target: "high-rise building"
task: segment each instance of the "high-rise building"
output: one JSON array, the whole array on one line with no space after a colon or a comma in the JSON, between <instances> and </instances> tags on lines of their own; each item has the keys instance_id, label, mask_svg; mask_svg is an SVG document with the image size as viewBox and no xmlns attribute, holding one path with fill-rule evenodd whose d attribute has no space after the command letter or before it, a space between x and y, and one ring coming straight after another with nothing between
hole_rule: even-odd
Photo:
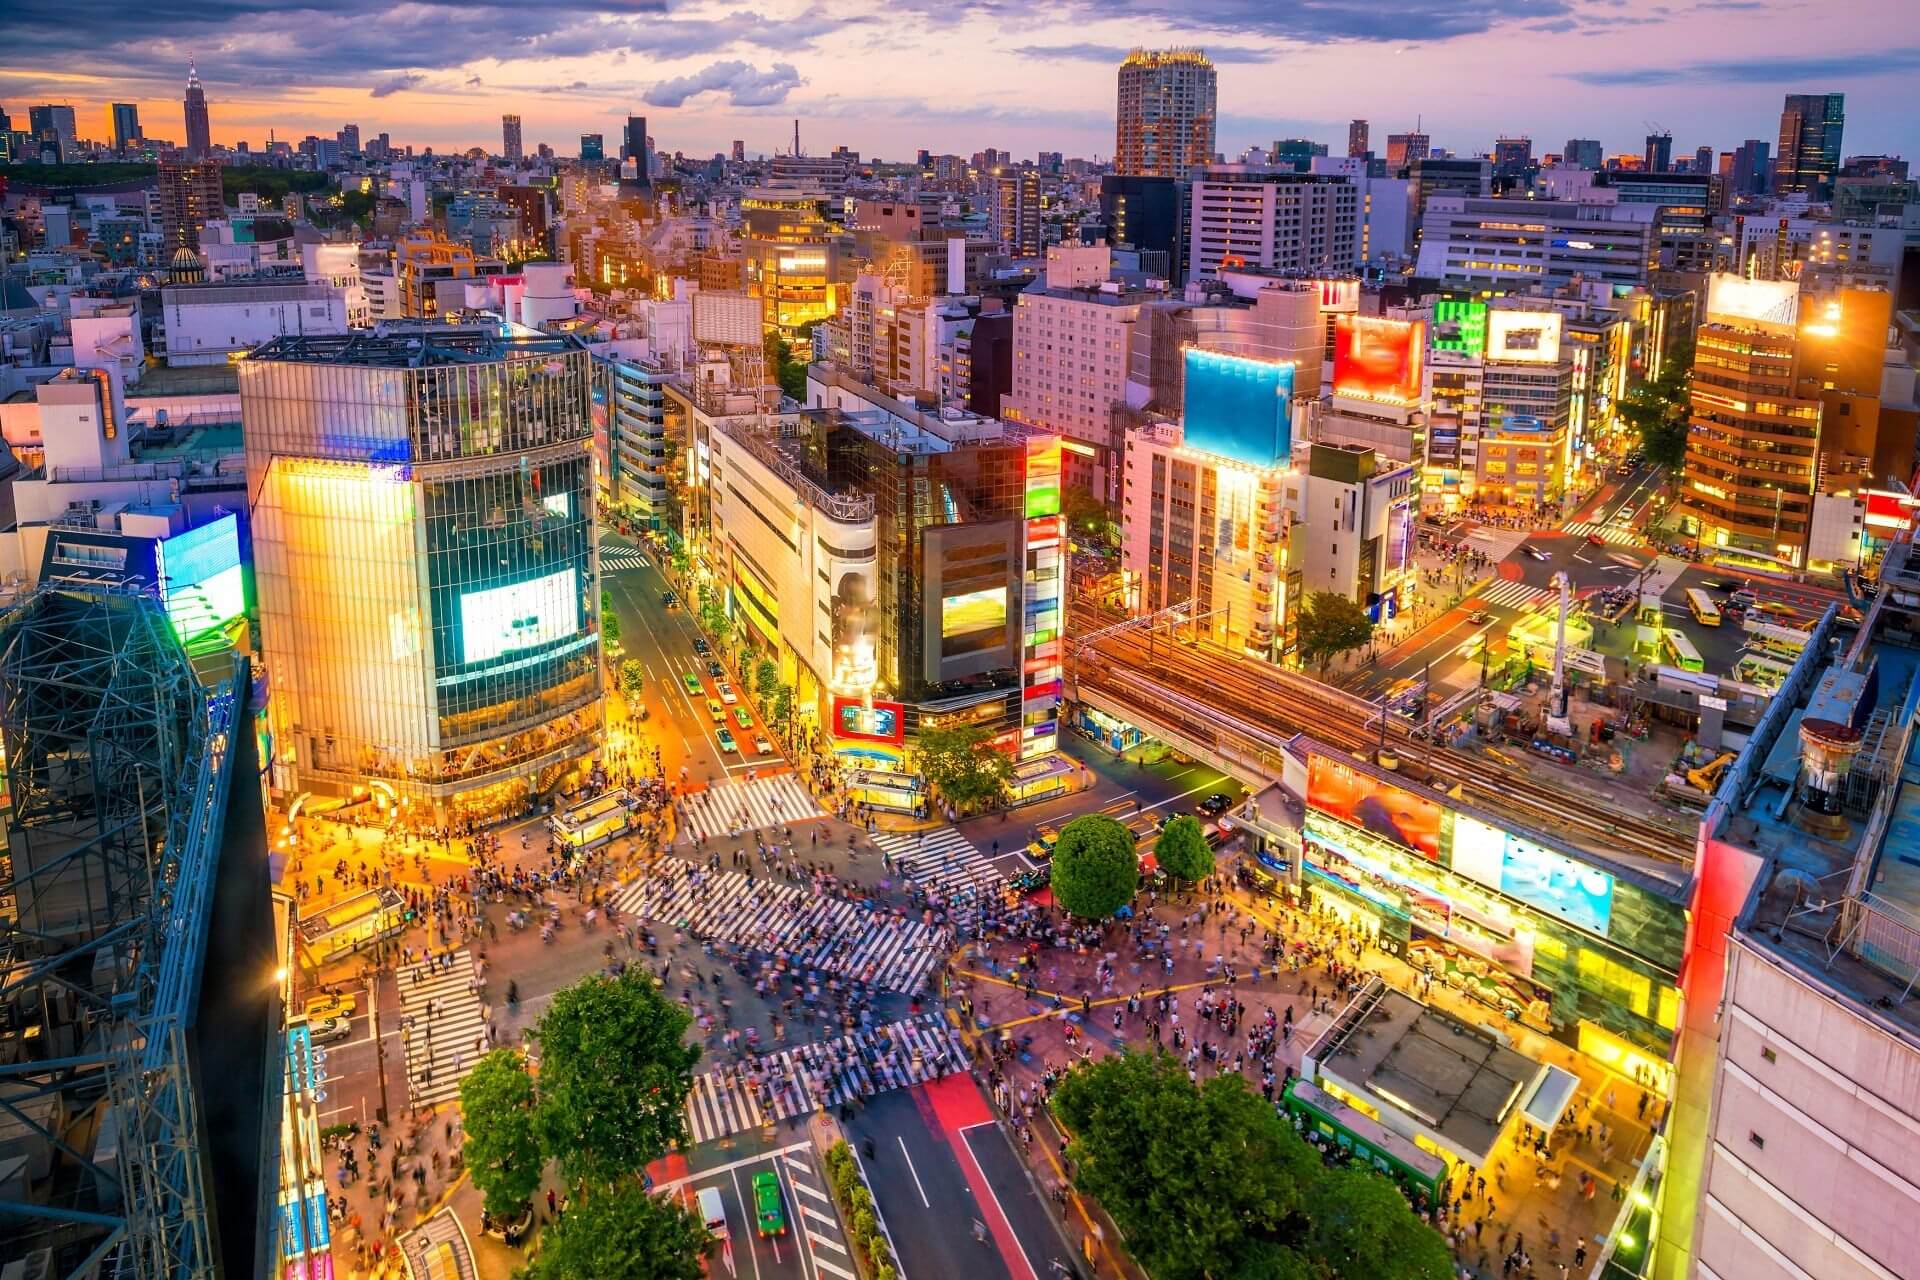
<instances>
[{"instance_id":1,"label":"high-rise building","mask_svg":"<svg viewBox=\"0 0 1920 1280\"><path fill-rule=\"evenodd\" d=\"M603 712L592 466L592 361L578 338L547 335L489 317L479 323L399 324L339 337L281 338L241 362L240 388L263 655L274 675L272 768L277 785L329 794L355 794L376 779L442 814L518 814L532 798L564 785L600 740ZM351 433L332 425L342 413L354 418Z\"/></svg>"},{"instance_id":2,"label":"high-rise building","mask_svg":"<svg viewBox=\"0 0 1920 1280\"><path fill-rule=\"evenodd\" d=\"M1533 155L1533 144L1528 136L1502 137L1497 139L1492 153L1494 181L1499 182L1518 182L1528 179L1536 167Z\"/></svg>"},{"instance_id":3,"label":"high-rise building","mask_svg":"<svg viewBox=\"0 0 1920 1280\"><path fill-rule=\"evenodd\" d=\"M78 150L74 107L62 104L44 104L29 107L29 124L35 151L44 156L50 149L57 161L71 161L77 158Z\"/></svg>"},{"instance_id":4,"label":"high-rise building","mask_svg":"<svg viewBox=\"0 0 1920 1280\"><path fill-rule=\"evenodd\" d=\"M1562 160L1564 165L1573 168L1597 170L1602 167L1604 156L1602 144L1598 139L1569 139L1565 146Z\"/></svg>"},{"instance_id":5,"label":"high-rise building","mask_svg":"<svg viewBox=\"0 0 1920 1280\"><path fill-rule=\"evenodd\" d=\"M337 140L343 153L357 156L362 150L359 125L350 123L343 126L338 132Z\"/></svg>"},{"instance_id":6,"label":"high-rise building","mask_svg":"<svg viewBox=\"0 0 1920 1280\"><path fill-rule=\"evenodd\" d=\"M1643 285L1659 258L1658 205L1649 204L1602 205L1570 200L1527 200L1523 219L1512 200L1437 194L1426 201L1422 221L1422 238L1415 275L1456 285L1511 291L1564 288L1577 277L1615 287Z\"/></svg>"},{"instance_id":7,"label":"high-rise building","mask_svg":"<svg viewBox=\"0 0 1920 1280\"><path fill-rule=\"evenodd\" d=\"M1365 119L1355 119L1350 122L1347 153L1348 157L1359 157L1367 154L1369 150L1369 122Z\"/></svg>"},{"instance_id":8,"label":"high-rise building","mask_svg":"<svg viewBox=\"0 0 1920 1280\"><path fill-rule=\"evenodd\" d=\"M1031 170L1023 170L1012 174L1003 174L995 179L992 227L1001 252L1015 258L1038 257L1041 252L1041 207L1038 174Z\"/></svg>"},{"instance_id":9,"label":"high-rise building","mask_svg":"<svg viewBox=\"0 0 1920 1280\"><path fill-rule=\"evenodd\" d=\"M190 59L184 102L186 149L188 159L197 161L205 158L211 152L210 123L207 100L194 61Z\"/></svg>"},{"instance_id":10,"label":"high-rise building","mask_svg":"<svg viewBox=\"0 0 1920 1280\"><path fill-rule=\"evenodd\" d=\"M734 163L744 163L746 158L744 140L737 139L732 141L731 158Z\"/></svg>"},{"instance_id":11,"label":"high-rise building","mask_svg":"<svg viewBox=\"0 0 1920 1280\"><path fill-rule=\"evenodd\" d=\"M624 127L619 158L623 160L633 159L638 163L641 179L649 176L650 162L646 116L629 116Z\"/></svg>"},{"instance_id":12,"label":"high-rise building","mask_svg":"<svg viewBox=\"0 0 1920 1280\"><path fill-rule=\"evenodd\" d=\"M1325 144L1302 138L1277 139L1266 157L1269 163L1299 173L1311 172L1314 159L1328 156L1329 147Z\"/></svg>"},{"instance_id":13,"label":"high-rise building","mask_svg":"<svg viewBox=\"0 0 1920 1280\"><path fill-rule=\"evenodd\" d=\"M598 162L604 160L604 138L600 133L580 135L580 159L585 162Z\"/></svg>"},{"instance_id":14,"label":"high-rise building","mask_svg":"<svg viewBox=\"0 0 1920 1280\"><path fill-rule=\"evenodd\" d=\"M1389 169L1405 166L1427 157L1430 153L1430 136L1421 132L1388 134L1386 158Z\"/></svg>"},{"instance_id":15,"label":"high-rise building","mask_svg":"<svg viewBox=\"0 0 1920 1280\"><path fill-rule=\"evenodd\" d=\"M1188 268L1193 277L1216 276L1224 264L1280 271L1347 273L1359 265L1358 229L1358 190L1345 176L1306 174L1225 164L1195 171L1191 183Z\"/></svg>"},{"instance_id":16,"label":"high-rise building","mask_svg":"<svg viewBox=\"0 0 1920 1280\"><path fill-rule=\"evenodd\" d=\"M1693 159L1692 172L1699 174L1708 174L1713 172L1714 164L1714 149L1709 145L1703 145L1696 148Z\"/></svg>"},{"instance_id":17,"label":"high-rise building","mask_svg":"<svg viewBox=\"0 0 1920 1280\"><path fill-rule=\"evenodd\" d=\"M521 118L518 114L502 114L503 142L503 157L509 163L518 163L524 158L523 148Z\"/></svg>"},{"instance_id":18,"label":"high-rise building","mask_svg":"<svg viewBox=\"0 0 1920 1280\"><path fill-rule=\"evenodd\" d=\"M1166 252L1170 280L1183 281L1186 246L1184 233L1185 195L1180 184L1171 178L1110 174L1101 177L1100 210L1110 243L1145 252Z\"/></svg>"},{"instance_id":19,"label":"high-rise building","mask_svg":"<svg viewBox=\"0 0 1920 1280\"><path fill-rule=\"evenodd\" d=\"M1763 195L1769 190L1772 177L1772 166L1770 160L1771 145L1764 140L1748 139L1732 153L1729 175L1729 195Z\"/></svg>"},{"instance_id":20,"label":"high-rise building","mask_svg":"<svg viewBox=\"0 0 1920 1280\"><path fill-rule=\"evenodd\" d=\"M476 257L470 246L427 234L418 234L399 241L392 252L399 292L400 314L407 317L433 317L443 310L440 292L442 285L473 279L477 273Z\"/></svg>"},{"instance_id":21,"label":"high-rise building","mask_svg":"<svg viewBox=\"0 0 1920 1280\"><path fill-rule=\"evenodd\" d=\"M1773 191L1777 195L1804 195L1815 200L1828 200L1841 161L1844 120L1844 94L1786 95L1780 126L1775 162Z\"/></svg>"},{"instance_id":22,"label":"high-rise building","mask_svg":"<svg viewBox=\"0 0 1920 1280\"><path fill-rule=\"evenodd\" d=\"M201 233L206 223L225 217L224 196L220 165L214 161L183 162L163 159L158 165L157 186L165 251L170 257L183 247L198 252L201 246Z\"/></svg>"},{"instance_id":23,"label":"high-rise building","mask_svg":"<svg viewBox=\"0 0 1920 1280\"><path fill-rule=\"evenodd\" d=\"M1666 173L1671 171L1672 161L1672 135L1670 131L1648 133L1645 138L1644 161L1644 171L1654 173Z\"/></svg>"},{"instance_id":24,"label":"high-rise building","mask_svg":"<svg viewBox=\"0 0 1920 1280\"><path fill-rule=\"evenodd\" d=\"M1118 73L1115 167L1117 173L1169 177L1184 181L1193 169L1213 161L1217 119L1217 76L1214 66L1201 50L1191 49L1152 51L1136 49L1123 62Z\"/></svg>"},{"instance_id":25,"label":"high-rise building","mask_svg":"<svg viewBox=\"0 0 1920 1280\"><path fill-rule=\"evenodd\" d=\"M141 141L142 136L138 118L138 104L124 103L114 103L110 106L112 134L112 145L115 151L124 153Z\"/></svg>"}]
</instances>

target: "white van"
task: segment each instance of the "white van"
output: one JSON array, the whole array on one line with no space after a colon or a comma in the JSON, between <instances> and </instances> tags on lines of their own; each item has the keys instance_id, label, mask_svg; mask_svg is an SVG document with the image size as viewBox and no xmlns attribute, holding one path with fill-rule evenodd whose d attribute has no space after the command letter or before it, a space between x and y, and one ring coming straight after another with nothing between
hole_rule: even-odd
<instances>
[{"instance_id":1,"label":"white van","mask_svg":"<svg viewBox=\"0 0 1920 1280\"><path fill-rule=\"evenodd\" d=\"M726 1241L729 1235L723 1199L717 1187L701 1187L697 1194L698 1210L709 1232L716 1240Z\"/></svg>"}]
</instances>

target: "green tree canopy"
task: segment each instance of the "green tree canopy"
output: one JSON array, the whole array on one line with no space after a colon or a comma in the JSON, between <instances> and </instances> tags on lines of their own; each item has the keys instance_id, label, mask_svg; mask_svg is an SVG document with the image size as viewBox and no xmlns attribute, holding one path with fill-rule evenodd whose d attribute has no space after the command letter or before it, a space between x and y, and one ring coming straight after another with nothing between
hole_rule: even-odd
<instances>
[{"instance_id":1,"label":"green tree canopy","mask_svg":"<svg viewBox=\"0 0 1920 1280\"><path fill-rule=\"evenodd\" d=\"M1371 638L1374 624L1368 617L1364 607L1342 594L1328 591L1308 592L1301 605L1298 620L1298 652L1304 663L1318 666L1323 676L1333 657L1366 644Z\"/></svg>"},{"instance_id":2,"label":"green tree canopy","mask_svg":"<svg viewBox=\"0 0 1920 1280\"><path fill-rule=\"evenodd\" d=\"M618 642L621 636L621 627L619 617L613 606L613 601L610 591L603 589L601 596L601 619L603 639L608 643Z\"/></svg>"},{"instance_id":3,"label":"green tree canopy","mask_svg":"<svg viewBox=\"0 0 1920 1280\"><path fill-rule=\"evenodd\" d=\"M629 700L634 700L639 697L644 686L645 669L638 659L628 658L623 661L620 668L620 681L622 694Z\"/></svg>"},{"instance_id":4,"label":"green tree canopy","mask_svg":"<svg viewBox=\"0 0 1920 1280\"><path fill-rule=\"evenodd\" d=\"M1635 430L1648 463L1668 471L1677 471L1683 466L1691 411L1690 381L1693 353L1691 341L1676 342L1655 378L1637 380L1616 408L1620 418Z\"/></svg>"},{"instance_id":5,"label":"green tree canopy","mask_svg":"<svg viewBox=\"0 0 1920 1280\"><path fill-rule=\"evenodd\" d=\"M714 1244L701 1219L670 1196L651 1196L635 1178L622 1178L610 1187L596 1190L584 1199L576 1198L561 1218L542 1233L539 1255L522 1274L525 1280L703 1280L703 1260Z\"/></svg>"},{"instance_id":6,"label":"green tree canopy","mask_svg":"<svg viewBox=\"0 0 1920 1280\"><path fill-rule=\"evenodd\" d=\"M1442 1239L1417 1219L1392 1183L1368 1170L1326 1169L1315 1151L1238 1075L1216 1076L1195 1087L1178 1061L1167 1055L1126 1053L1079 1066L1063 1077L1051 1104L1069 1134L1077 1188L1098 1200L1114 1218L1141 1263L1156 1280L1192 1280L1227 1276L1248 1280L1448 1280L1451 1265Z\"/></svg>"},{"instance_id":7,"label":"green tree canopy","mask_svg":"<svg viewBox=\"0 0 1920 1280\"><path fill-rule=\"evenodd\" d=\"M649 978L630 970L617 977L593 975L559 991L533 1031L540 1048L538 1125L546 1150L558 1159L568 1179L604 1184L638 1171L687 1136L683 1107L700 1049L682 1042L692 1016L661 995Z\"/></svg>"},{"instance_id":8,"label":"green tree canopy","mask_svg":"<svg viewBox=\"0 0 1920 1280\"><path fill-rule=\"evenodd\" d=\"M1070 485L1065 488L1062 497L1062 512L1072 533L1084 544L1107 552L1118 547L1119 527L1110 507L1084 486Z\"/></svg>"},{"instance_id":9,"label":"green tree canopy","mask_svg":"<svg viewBox=\"0 0 1920 1280\"><path fill-rule=\"evenodd\" d=\"M1051 862L1051 884L1055 898L1069 914L1096 919L1108 917L1132 898L1139 884L1138 858L1132 833L1117 820L1099 813L1077 817L1062 827Z\"/></svg>"},{"instance_id":10,"label":"green tree canopy","mask_svg":"<svg viewBox=\"0 0 1920 1280\"><path fill-rule=\"evenodd\" d=\"M545 1161L535 1124L535 1087L521 1054L502 1047L482 1057L460 1085L465 1160L475 1187L483 1194L485 1211L497 1219L517 1219L539 1186Z\"/></svg>"},{"instance_id":11,"label":"green tree canopy","mask_svg":"<svg viewBox=\"0 0 1920 1280\"><path fill-rule=\"evenodd\" d=\"M761 657L754 670L755 690L762 698L770 695L779 682L778 666L771 657Z\"/></svg>"},{"instance_id":12,"label":"green tree canopy","mask_svg":"<svg viewBox=\"0 0 1920 1280\"><path fill-rule=\"evenodd\" d=\"M985 727L970 725L949 729L922 729L917 741L916 754L922 775L953 805L964 808L1000 799L1012 775L1012 760L1006 753L996 749L990 743L991 734Z\"/></svg>"},{"instance_id":13,"label":"green tree canopy","mask_svg":"<svg viewBox=\"0 0 1920 1280\"><path fill-rule=\"evenodd\" d=\"M1204 829L1198 819L1190 815L1180 815L1171 820L1160 832L1155 842L1155 857L1161 869L1177 880L1190 884L1203 880L1212 873L1214 866L1214 853L1206 838Z\"/></svg>"}]
</instances>

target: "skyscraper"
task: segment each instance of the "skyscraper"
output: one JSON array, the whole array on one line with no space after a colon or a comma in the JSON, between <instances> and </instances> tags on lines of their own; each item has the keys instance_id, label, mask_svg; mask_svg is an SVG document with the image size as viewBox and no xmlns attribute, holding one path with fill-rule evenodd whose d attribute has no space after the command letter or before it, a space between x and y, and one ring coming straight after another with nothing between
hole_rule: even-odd
<instances>
[{"instance_id":1,"label":"skyscraper","mask_svg":"<svg viewBox=\"0 0 1920 1280\"><path fill-rule=\"evenodd\" d=\"M744 163L746 157L744 140L736 140L732 142L731 156L734 163Z\"/></svg>"},{"instance_id":2,"label":"skyscraper","mask_svg":"<svg viewBox=\"0 0 1920 1280\"><path fill-rule=\"evenodd\" d=\"M1115 172L1186 180L1191 170L1211 162L1214 152L1217 115L1217 76L1212 62L1198 49L1135 50L1128 55L1118 71Z\"/></svg>"},{"instance_id":3,"label":"skyscraper","mask_svg":"<svg viewBox=\"0 0 1920 1280\"><path fill-rule=\"evenodd\" d=\"M29 125L36 151L43 152L50 144L58 160L71 161L77 157L77 139L74 108L70 105L44 104L29 107Z\"/></svg>"},{"instance_id":4,"label":"skyscraper","mask_svg":"<svg viewBox=\"0 0 1920 1280\"><path fill-rule=\"evenodd\" d=\"M1714 159L1714 149L1706 144L1696 148L1693 161L1693 173L1713 173Z\"/></svg>"},{"instance_id":5,"label":"skyscraper","mask_svg":"<svg viewBox=\"0 0 1920 1280\"><path fill-rule=\"evenodd\" d=\"M1428 157L1430 148L1430 136L1422 132L1388 134L1386 159L1389 168L1397 168Z\"/></svg>"},{"instance_id":6,"label":"skyscraper","mask_svg":"<svg viewBox=\"0 0 1920 1280\"><path fill-rule=\"evenodd\" d=\"M113 103L110 108L112 132L112 146L116 151L124 152L140 141L142 136L138 118L137 104L123 103Z\"/></svg>"},{"instance_id":7,"label":"skyscraper","mask_svg":"<svg viewBox=\"0 0 1920 1280\"><path fill-rule=\"evenodd\" d=\"M598 162L604 160L604 137L601 133L580 135L580 160L588 162Z\"/></svg>"},{"instance_id":8,"label":"skyscraper","mask_svg":"<svg viewBox=\"0 0 1920 1280\"><path fill-rule=\"evenodd\" d=\"M508 163L519 163L523 158L521 119L518 114L502 114L503 138L503 156Z\"/></svg>"},{"instance_id":9,"label":"skyscraper","mask_svg":"<svg viewBox=\"0 0 1920 1280\"><path fill-rule=\"evenodd\" d=\"M647 153L647 122L645 116L629 116L625 125L620 153L620 160L632 159L641 162L639 176L643 179L648 178Z\"/></svg>"},{"instance_id":10,"label":"skyscraper","mask_svg":"<svg viewBox=\"0 0 1920 1280\"><path fill-rule=\"evenodd\" d=\"M1656 173L1671 172L1672 135L1670 131L1648 133L1645 138L1644 163L1646 171Z\"/></svg>"},{"instance_id":11,"label":"skyscraper","mask_svg":"<svg viewBox=\"0 0 1920 1280\"><path fill-rule=\"evenodd\" d=\"M1731 154L1732 158L1729 175L1731 194L1750 195L1764 194L1768 190L1772 169L1770 158L1770 144L1764 140L1748 139Z\"/></svg>"},{"instance_id":12,"label":"skyscraper","mask_svg":"<svg viewBox=\"0 0 1920 1280\"><path fill-rule=\"evenodd\" d=\"M1517 181L1526 179L1536 167L1534 162L1532 141L1528 136L1498 138L1493 149L1493 175L1496 181Z\"/></svg>"},{"instance_id":13,"label":"skyscraper","mask_svg":"<svg viewBox=\"0 0 1920 1280\"><path fill-rule=\"evenodd\" d=\"M1038 176L1032 169L996 177L992 224L1001 252L1013 257L1038 257L1041 252L1041 214Z\"/></svg>"},{"instance_id":14,"label":"skyscraper","mask_svg":"<svg viewBox=\"0 0 1920 1280\"><path fill-rule=\"evenodd\" d=\"M1358 157L1367 154L1369 147L1369 122L1364 119L1355 119L1350 122L1347 155L1351 157Z\"/></svg>"},{"instance_id":15,"label":"skyscraper","mask_svg":"<svg viewBox=\"0 0 1920 1280\"><path fill-rule=\"evenodd\" d=\"M211 150L209 113L206 98L194 61L190 59L184 106L186 137L186 149L189 160L200 160L205 158Z\"/></svg>"},{"instance_id":16,"label":"skyscraper","mask_svg":"<svg viewBox=\"0 0 1920 1280\"><path fill-rule=\"evenodd\" d=\"M1840 164L1844 118L1844 94L1786 95L1780 125L1774 170L1774 192L1778 195L1803 194L1815 200L1829 199Z\"/></svg>"},{"instance_id":17,"label":"skyscraper","mask_svg":"<svg viewBox=\"0 0 1920 1280\"><path fill-rule=\"evenodd\" d=\"M1602 145L1599 140L1574 138L1567 141L1563 154L1563 163L1569 167L1590 170L1598 170L1602 165L1604 157Z\"/></svg>"},{"instance_id":18,"label":"skyscraper","mask_svg":"<svg viewBox=\"0 0 1920 1280\"><path fill-rule=\"evenodd\" d=\"M362 146L359 125L350 123L345 125L338 131L337 140L343 152L349 154L361 154Z\"/></svg>"}]
</instances>

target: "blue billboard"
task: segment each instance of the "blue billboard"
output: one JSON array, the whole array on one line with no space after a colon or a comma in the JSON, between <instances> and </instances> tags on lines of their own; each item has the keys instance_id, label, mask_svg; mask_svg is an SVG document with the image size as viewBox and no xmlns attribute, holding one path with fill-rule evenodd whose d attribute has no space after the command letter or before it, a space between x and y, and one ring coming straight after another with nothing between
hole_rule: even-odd
<instances>
[{"instance_id":1,"label":"blue billboard","mask_svg":"<svg viewBox=\"0 0 1920 1280\"><path fill-rule=\"evenodd\" d=\"M1292 363L1259 360L1189 347L1185 350L1183 403L1184 443L1187 447L1264 469L1286 464L1291 454L1291 404L1295 373Z\"/></svg>"},{"instance_id":2,"label":"blue billboard","mask_svg":"<svg viewBox=\"0 0 1920 1280\"><path fill-rule=\"evenodd\" d=\"M1611 874L1464 815L1456 814L1452 832L1451 865L1454 871L1595 934L1606 937L1610 923L1614 884Z\"/></svg>"}]
</instances>

